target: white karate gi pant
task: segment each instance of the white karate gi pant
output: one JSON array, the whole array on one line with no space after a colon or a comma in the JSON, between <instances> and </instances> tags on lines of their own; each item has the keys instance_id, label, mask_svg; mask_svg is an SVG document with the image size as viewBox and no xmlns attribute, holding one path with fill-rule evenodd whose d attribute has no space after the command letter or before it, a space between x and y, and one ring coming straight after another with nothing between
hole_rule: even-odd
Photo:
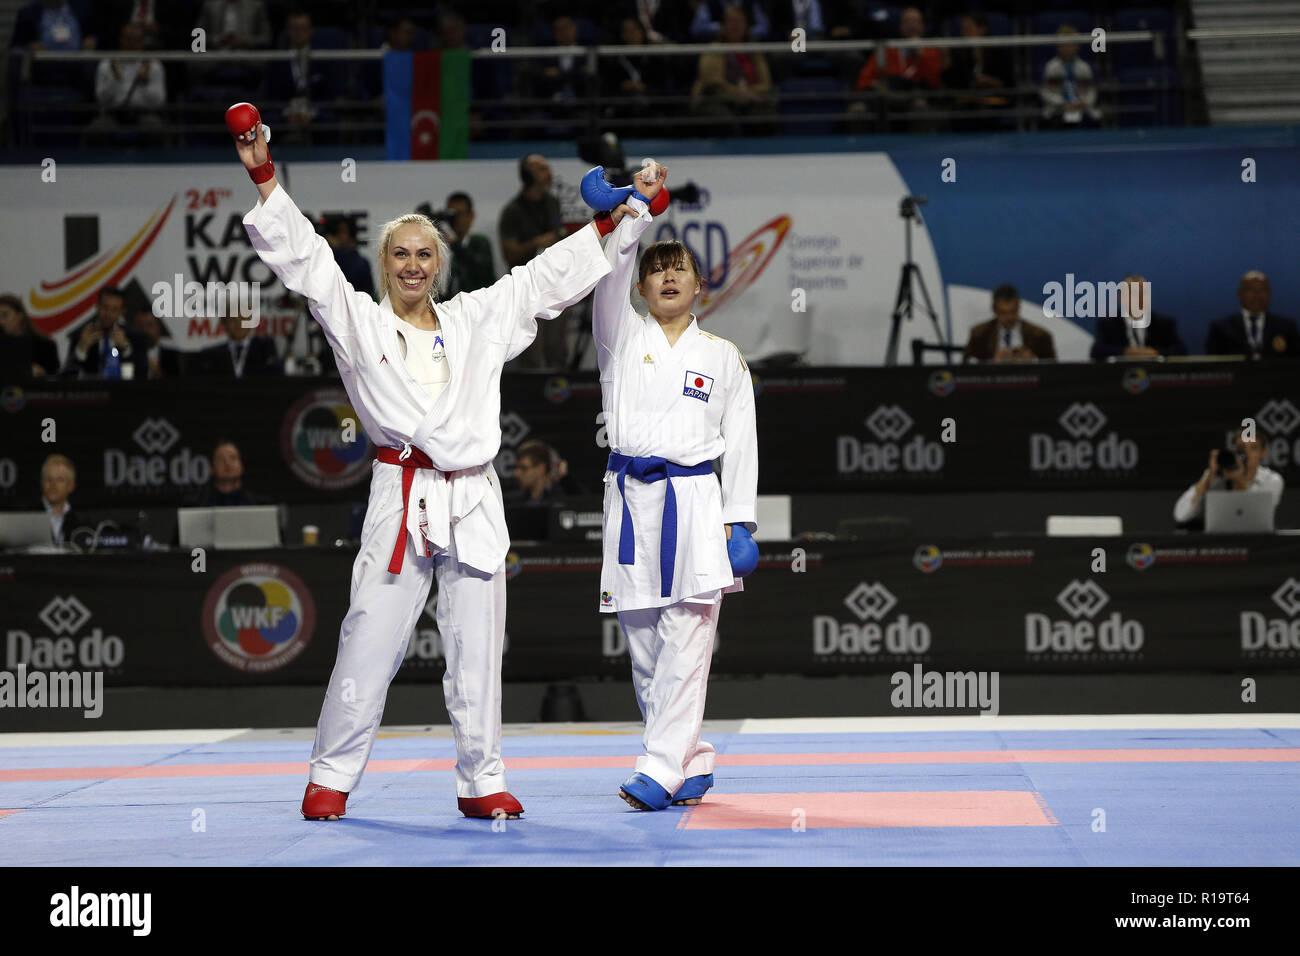
<instances>
[{"instance_id":1,"label":"white karate gi pant","mask_svg":"<svg viewBox=\"0 0 1300 956\"><path fill-rule=\"evenodd\" d=\"M506 790L504 765L501 756L501 675L505 633L506 583L503 563L491 576L456 561L455 532L448 550L430 559L419 554L415 538L408 536L402 571L395 576L387 570L403 518L399 497L395 506L387 495L372 495L352 576L349 610L341 627L337 657L319 719L309 772L310 782L347 793L355 791L367 763L383 713L388 686L402 664L409 639L427 600L434 574L438 585L437 623L447 668L442 685L458 754L454 772L458 797L483 797Z\"/></svg>"},{"instance_id":2,"label":"white karate gi pant","mask_svg":"<svg viewBox=\"0 0 1300 956\"><path fill-rule=\"evenodd\" d=\"M637 759L636 770L652 778L670 794L676 793L686 778L713 773L715 752L713 746L700 738L708 680L721 606L721 600L711 604L681 602L662 607L620 611L617 615L629 648L634 684L645 725L643 736L644 755Z\"/></svg>"}]
</instances>

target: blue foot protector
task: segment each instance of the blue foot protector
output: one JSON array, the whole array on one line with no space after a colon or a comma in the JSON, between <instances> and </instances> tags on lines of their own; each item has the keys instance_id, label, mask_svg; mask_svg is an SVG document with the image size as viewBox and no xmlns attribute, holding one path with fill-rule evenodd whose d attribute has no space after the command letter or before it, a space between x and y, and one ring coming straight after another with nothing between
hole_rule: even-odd
<instances>
[{"instance_id":1,"label":"blue foot protector","mask_svg":"<svg viewBox=\"0 0 1300 956\"><path fill-rule=\"evenodd\" d=\"M694 776L685 780L672 799L672 805L681 806L697 805L708 790L712 788L714 781L712 774Z\"/></svg>"},{"instance_id":2,"label":"blue foot protector","mask_svg":"<svg viewBox=\"0 0 1300 956\"><path fill-rule=\"evenodd\" d=\"M667 791L650 777L638 772L633 774L620 788L620 796L632 807L639 810L661 810L670 805L671 798Z\"/></svg>"}]
</instances>

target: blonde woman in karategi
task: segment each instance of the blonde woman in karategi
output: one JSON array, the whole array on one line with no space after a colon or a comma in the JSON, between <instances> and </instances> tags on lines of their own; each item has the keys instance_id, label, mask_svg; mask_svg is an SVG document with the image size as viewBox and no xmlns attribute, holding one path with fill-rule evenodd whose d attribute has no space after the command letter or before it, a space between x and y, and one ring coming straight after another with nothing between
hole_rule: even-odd
<instances>
[{"instance_id":1,"label":"blonde woman in karategi","mask_svg":"<svg viewBox=\"0 0 1300 956\"><path fill-rule=\"evenodd\" d=\"M349 286L326 244L276 181L259 116L250 104L238 104L227 113L227 123L261 198L243 220L253 248L289 289L306 297L333 350L345 388L366 433L379 449L336 660L319 720L302 812L309 819L337 819L360 781L382 716L386 695L436 575L438 587L437 621L446 660L444 693L456 743L455 779L459 810L472 817L516 816L524 809L507 790L501 752L501 681L506 595L504 560L509 544L500 488L491 464L500 447L500 379L503 363L523 351L536 335L535 317L551 318L587 293L610 268L593 225L561 240L537 240L549 248L489 287L439 302L433 298L449 263L449 251L431 222L421 215L404 215L383 227L378 255L384 299L380 304Z\"/></svg>"},{"instance_id":2,"label":"blonde woman in karategi","mask_svg":"<svg viewBox=\"0 0 1300 956\"><path fill-rule=\"evenodd\" d=\"M635 176L635 191L626 203L634 212L615 227L604 248L613 270L595 286L593 320L606 426L612 452L606 474L600 611L616 613L630 652L635 690L645 723L644 752L619 794L637 810L656 810L675 804L696 804L713 783L714 747L700 739L709 671L723 593L741 589L740 577L752 570L758 554L750 533L756 530L757 449L753 386L745 361L733 344L701 329L691 309L703 286L697 263L689 249L677 240L652 244L641 257L636 284L650 311L643 317L630 305L629 292L641 236L653 220L647 203L664 183L666 168L657 177L652 163ZM667 206L661 193L655 208ZM712 465L720 460L720 481Z\"/></svg>"}]
</instances>

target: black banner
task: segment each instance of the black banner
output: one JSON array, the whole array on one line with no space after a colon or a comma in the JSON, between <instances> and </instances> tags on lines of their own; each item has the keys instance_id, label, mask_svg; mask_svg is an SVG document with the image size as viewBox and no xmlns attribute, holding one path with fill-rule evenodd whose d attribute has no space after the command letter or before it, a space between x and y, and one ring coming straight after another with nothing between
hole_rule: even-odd
<instances>
[{"instance_id":1,"label":"black banner","mask_svg":"<svg viewBox=\"0 0 1300 956\"><path fill-rule=\"evenodd\" d=\"M1174 536L1146 539L1005 539L764 547L761 566L746 582L746 590L724 600L713 673L721 675L778 674L824 675L972 669L1018 673L1277 670L1300 667L1300 538L1282 535L1205 539ZM304 549L206 553L205 563L187 552L104 555L11 556L0 559L0 634L3 638L3 670L102 671L109 686L324 683L332 669L339 626L347 609L352 550ZM627 653L615 616L596 611L600 555L593 546L520 546L507 559L509 613L504 673L508 681L627 675ZM444 664L435 618L436 586L411 638L399 680L440 678Z\"/></svg>"},{"instance_id":2,"label":"black banner","mask_svg":"<svg viewBox=\"0 0 1300 956\"><path fill-rule=\"evenodd\" d=\"M1294 363L1160 363L1156 364L801 369L787 374L755 373L762 493L1105 489L1182 489L1200 473L1210 449L1223 445L1228 428L1249 416L1270 439L1266 462L1291 483L1300 479L1300 386ZM373 452L338 380L285 378L114 383L49 382L6 387L0 400L0 510L39 508L39 467L55 451L70 456L78 470L74 504L79 509L192 503L208 480L210 450L218 437L234 440L243 452L245 486L277 502L300 503L364 500ZM509 476L519 444L531 438L545 439L568 460L571 474L589 491L598 490L607 452L598 381L589 373L571 376L519 373L503 377L501 473Z\"/></svg>"}]
</instances>

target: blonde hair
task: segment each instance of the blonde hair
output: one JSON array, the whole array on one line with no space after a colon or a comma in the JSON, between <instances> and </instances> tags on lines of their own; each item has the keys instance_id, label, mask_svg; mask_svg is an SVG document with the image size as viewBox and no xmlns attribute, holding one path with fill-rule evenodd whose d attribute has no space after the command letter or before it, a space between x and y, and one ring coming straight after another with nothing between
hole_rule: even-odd
<instances>
[{"instance_id":1,"label":"blonde hair","mask_svg":"<svg viewBox=\"0 0 1300 956\"><path fill-rule=\"evenodd\" d=\"M69 471L74 481L76 474L75 466L69 457L61 454L51 454L46 458L41 467L41 474L42 479L47 469L53 467L64 467Z\"/></svg>"},{"instance_id":2,"label":"blonde hair","mask_svg":"<svg viewBox=\"0 0 1300 956\"><path fill-rule=\"evenodd\" d=\"M381 230L378 252L381 299L390 294L390 277L388 273L387 258L393 234L399 227L410 224L418 225L434 238L434 244L439 265L429 296L430 304L434 303L444 288L450 270L451 253L441 232L430 218L418 213L408 213L393 219L384 224Z\"/></svg>"}]
</instances>

